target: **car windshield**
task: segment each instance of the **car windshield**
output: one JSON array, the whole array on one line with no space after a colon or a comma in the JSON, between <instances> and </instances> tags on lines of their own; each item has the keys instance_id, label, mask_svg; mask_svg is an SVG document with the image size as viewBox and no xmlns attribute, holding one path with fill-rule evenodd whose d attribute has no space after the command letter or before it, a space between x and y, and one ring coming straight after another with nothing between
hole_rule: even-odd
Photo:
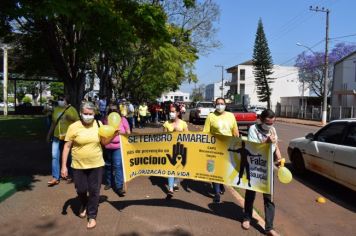
<instances>
[{"instance_id":1,"label":"car windshield","mask_svg":"<svg viewBox=\"0 0 356 236\"><path fill-rule=\"evenodd\" d=\"M214 107L213 103L201 103L197 104L197 107L212 108Z\"/></svg>"},{"instance_id":2,"label":"car windshield","mask_svg":"<svg viewBox=\"0 0 356 236\"><path fill-rule=\"evenodd\" d=\"M240 106L230 106L226 108L227 111L234 112L245 112L246 110L242 105Z\"/></svg>"}]
</instances>

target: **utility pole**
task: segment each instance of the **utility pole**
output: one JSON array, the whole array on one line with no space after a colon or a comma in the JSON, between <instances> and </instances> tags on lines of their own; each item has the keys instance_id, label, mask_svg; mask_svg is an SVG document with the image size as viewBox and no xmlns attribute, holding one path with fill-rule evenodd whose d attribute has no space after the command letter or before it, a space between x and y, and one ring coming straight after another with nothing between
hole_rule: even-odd
<instances>
[{"instance_id":1,"label":"utility pole","mask_svg":"<svg viewBox=\"0 0 356 236\"><path fill-rule=\"evenodd\" d=\"M326 125L327 117L327 105L328 87L327 79L328 77L328 59L329 61L328 54L328 50L329 30L329 16L330 10L323 7L321 8L317 7L313 8L311 5L310 8L311 11L320 12L326 13L326 27L325 46L325 55L324 74L324 87L323 102L322 121L322 125Z\"/></svg>"},{"instance_id":2,"label":"utility pole","mask_svg":"<svg viewBox=\"0 0 356 236\"><path fill-rule=\"evenodd\" d=\"M5 44L2 48L3 50L3 98L4 108L3 112L4 116L7 116L8 114L8 104L7 100L8 94L7 95L8 79L8 48Z\"/></svg>"},{"instance_id":3,"label":"utility pole","mask_svg":"<svg viewBox=\"0 0 356 236\"><path fill-rule=\"evenodd\" d=\"M222 78L221 83L221 98L224 98L224 87L223 83L224 79L224 66L222 65L215 65L215 67L221 67L222 71L222 75L221 80Z\"/></svg>"}]
</instances>

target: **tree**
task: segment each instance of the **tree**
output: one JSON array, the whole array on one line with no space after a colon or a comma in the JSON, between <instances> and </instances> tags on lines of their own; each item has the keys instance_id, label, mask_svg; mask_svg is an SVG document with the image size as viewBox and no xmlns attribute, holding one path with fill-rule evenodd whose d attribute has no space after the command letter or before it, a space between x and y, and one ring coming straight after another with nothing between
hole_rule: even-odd
<instances>
[{"instance_id":1,"label":"tree","mask_svg":"<svg viewBox=\"0 0 356 236\"><path fill-rule=\"evenodd\" d=\"M319 98L321 103L324 96L324 85L323 87L324 79L324 67L325 61L324 57L325 53L321 52L307 53L305 51L298 55L296 60L295 65L299 70L299 75L300 81L304 82L309 89ZM329 71L327 80L328 86L328 95L330 95L331 89L332 74L333 64L345 56L355 51L356 51L356 45L348 45L344 43L338 43L334 47L329 54Z\"/></svg>"},{"instance_id":2,"label":"tree","mask_svg":"<svg viewBox=\"0 0 356 236\"><path fill-rule=\"evenodd\" d=\"M272 93L271 83L273 83L276 78L269 77L274 73L272 72L273 66L272 58L270 52L261 19L259 19L258 26L256 34L254 49L253 56L253 62L254 70L253 72L255 76L255 82L257 89L257 95L260 102L267 102L267 108L270 109L271 107L271 102L270 98Z\"/></svg>"},{"instance_id":3,"label":"tree","mask_svg":"<svg viewBox=\"0 0 356 236\"><path fill-rule=\"evenodd\" d=\"M64 86L63 82L51 82L49 85L49 89L51 93L51 97L52 95L54 99L57 99L60 94L61 96L64 92Z\"/></svg>"}]
</instances>

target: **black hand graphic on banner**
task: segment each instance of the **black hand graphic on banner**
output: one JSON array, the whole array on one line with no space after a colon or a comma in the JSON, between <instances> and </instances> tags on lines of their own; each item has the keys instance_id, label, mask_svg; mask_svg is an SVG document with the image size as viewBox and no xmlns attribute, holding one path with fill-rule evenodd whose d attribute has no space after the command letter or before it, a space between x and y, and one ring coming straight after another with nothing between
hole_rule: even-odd
<instances>
[{"instance_id":1,"label":"black hand graphic on banner","mask_svg":"<svg viewBox=\"0 0 356 236\"><path fill-rule=\"evenodd\" d=\"M175 166L178 162L179 163L184 166L185 166L186 162L187 152L187 148L185 148L183 144L181 144L178 142L177 144L173 145L173 152L172 157L170 154L166 154L168 159L171 164Z\"/></svg>"}]
</instances>

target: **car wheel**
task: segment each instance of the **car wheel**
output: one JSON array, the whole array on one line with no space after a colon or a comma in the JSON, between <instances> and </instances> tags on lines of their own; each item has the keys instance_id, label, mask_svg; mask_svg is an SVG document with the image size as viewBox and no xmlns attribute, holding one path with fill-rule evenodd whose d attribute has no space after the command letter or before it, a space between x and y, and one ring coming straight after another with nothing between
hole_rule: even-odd
<instances>
[{"instance_id":1,"label":"car wheel","mask_svg":"<svg viewBox=\"0 0 356 236\"><path fill-rule=\"evenodd\" d=\"M297 149L293 151L291 160L293 168L296 174L301 174L305 173L305 165L303 157L301 152Z\"/></svg>"}]
</instances>

